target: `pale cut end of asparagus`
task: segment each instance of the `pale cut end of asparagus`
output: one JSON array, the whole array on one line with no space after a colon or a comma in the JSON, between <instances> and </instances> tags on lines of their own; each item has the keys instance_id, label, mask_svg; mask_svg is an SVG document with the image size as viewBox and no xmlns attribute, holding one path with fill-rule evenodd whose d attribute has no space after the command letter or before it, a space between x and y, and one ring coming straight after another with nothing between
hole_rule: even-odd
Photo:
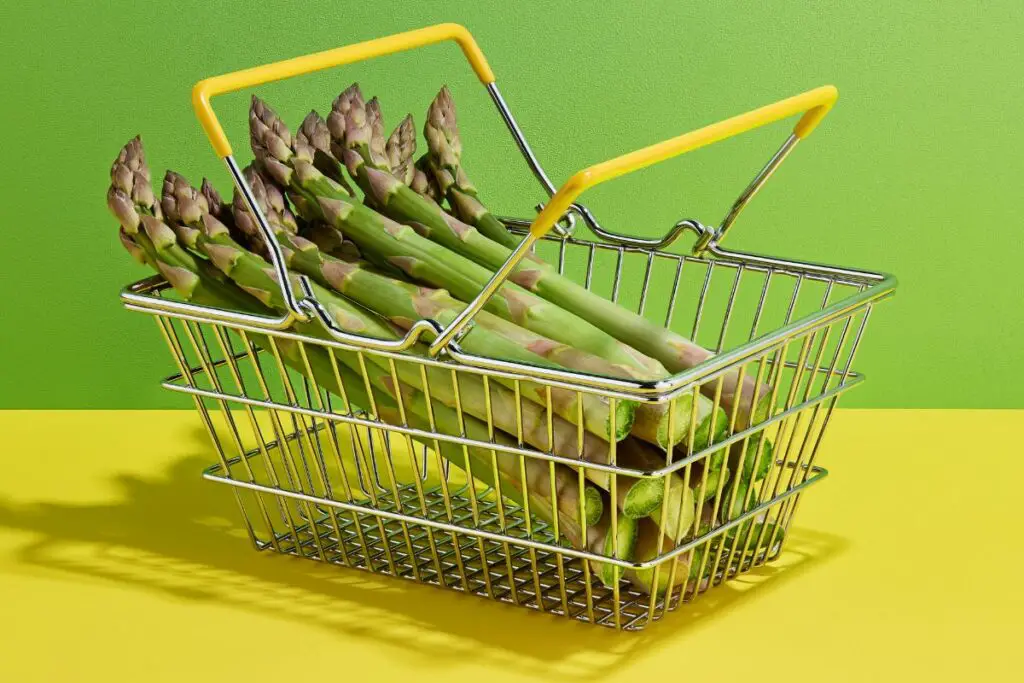
<instances>
[{"instance_id":1,"label":"pale cut end of asparagus","mask_svg":"<svg viewBox=\"0 0 1024 683\"><path fill-rule=\"evenodd\" d=\"M634 519L638 519L648 516L660 507L664 498L664 486L661 479L653 478L642 478L635 481L626 494L622 506L622 513ZM624 485L625 481L619 484Z\"/></svg>"},{"instance_id":2,"label":"pale cut end of asparagus","mask_svg":"<svg viewBox=\"0 0 1024 683\"><path fill-rule=\"evenodd\" d=\"M392 172L399 181L411 186L415 170L413 157L416 150L416 135L412 115L408 114L390 135L385 146L385 153Z\"/></svg>"},{"instance_id":3,"label":"pale cut end of asparagus","mask_svg":"<svg viewBox=\"0 0 1024 683\"><path fill-rule=\"evenodd\" d=\"M189 183L187 178L169 169L165 174L162 187L161 206L164 215L169 221L190 225L195 225L205 213L209 212L209 205L204 195Z\"/></svg>"},{"instance_id":4,"label":"pale cut end of asparagus","mask_svg":"<svg viewBox=\"0 0 1024 683\"><path fill-rule=\"evenodd\" d=\"M627 560L632 559L637 544L639 527L637 520L620 513L615 531L610 530L606 533L603 551L604 556ZM603 585L612 589L621 580L623 573L622 568L606 563L597 563L596 572Z\"/></svg>"},{"instance_id":5,"label":"pale cut end of asparagus","mask_svg":"<svg viewBox=\"0 0 1024 683\"><path fill-rule=\"evenodd\" d=\"M600 520L603 514L604 508L604 502L603 497L598 489L593 486L588 485L584 487L584 504L585 524L589 527L597 524Z\"/></svg>"}]
</instances>

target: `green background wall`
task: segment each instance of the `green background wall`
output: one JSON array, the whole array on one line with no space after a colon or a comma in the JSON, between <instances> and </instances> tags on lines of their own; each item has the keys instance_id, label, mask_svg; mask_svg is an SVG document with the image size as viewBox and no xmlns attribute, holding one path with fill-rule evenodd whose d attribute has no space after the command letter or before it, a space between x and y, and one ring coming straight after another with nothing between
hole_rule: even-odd
<instances>
[{"instance_id":1,"label":"green background wall","mask_svg":"<svg viewBox=\"0 0 1024 683\"><path fill-rule=\"evenodd\" d=\"M225 188L228 182L192 115L188 89L200 77L444 21L460 21L474 32L532 144L557 183L585 165L822 84L837 84L841 101L817 133L800 147L738 223L729 244L754 251L891 271L902 281L897 297L876 312L856 365L871 377L844 405L880 407L1024 407L1024 321L1020 272L1024 251L1019 206L1024 164L1024 88L1020 74L1024 5L1019 0L900 2L708 2L564 3L527 2L255 2L251 0L76 3L46 1L0 6L0 133L0 251L3 255L0 408L95 408L187 406L156 385L172 366L152 321L119 308L118 288L146 274L123 254L104 204L109 161L128 137L142 132L156 175L171 166L196 178L209 174ZM447 81L458 98L469 167L499 213L527 214L541 196L455 46L440 47L259 89L293 123L314 106L323 112L337 92L354 79L382 97L389 124L409 110L419 118L439 85ZM600 188L587 201L609 226L647 236L659 235L679 216L717 222L731 200L786 133L779 125ZM238 150L245 150L245 93L216 101Z\"/></svg>"}]
</instances>

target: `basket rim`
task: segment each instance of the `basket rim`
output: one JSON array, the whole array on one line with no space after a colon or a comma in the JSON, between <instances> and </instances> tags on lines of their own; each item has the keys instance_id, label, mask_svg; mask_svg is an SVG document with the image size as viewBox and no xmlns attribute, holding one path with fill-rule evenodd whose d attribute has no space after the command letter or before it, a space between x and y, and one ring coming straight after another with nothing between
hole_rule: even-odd
<instances>
[{"instance_id":1,"label":"basket rim","mask_svg":"<svg viewBox=\"0 0 1024 683\"><path fill-rule=\"evenodd\" d=\"M788 260L712 247L712 259L572 238L549 237L548 240L635 252L705 264L717 264L758 272L778 273L863 287L860 291L711 357L695 366L654 381L621 379L489 358L466 353L453 341L442 358L429 358L419 354L372 349L336 340L304 335L274 326L268 317L266 325L256 315L248 325L225 321L216 308L165 298L159 295L171 287L159 274L128 284L120 291L120 299L127 310L228 327L342 350L372 353L398 360L413 358L418 362L473 372L541 383L552 387L598 394L616 399L648 403L667 402L750 361L768 354L787 340L886 299L894 294L898 283L892 274L802 261Z\"/></svg>"}]
</instances>

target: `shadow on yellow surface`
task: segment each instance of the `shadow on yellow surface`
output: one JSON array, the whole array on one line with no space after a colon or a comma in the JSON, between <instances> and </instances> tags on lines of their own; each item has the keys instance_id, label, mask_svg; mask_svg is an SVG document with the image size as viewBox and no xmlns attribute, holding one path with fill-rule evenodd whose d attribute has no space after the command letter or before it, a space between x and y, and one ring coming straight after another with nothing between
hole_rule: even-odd
<instances>
[{"instance_id":1,"label":"shadow on yellow surface","mask_svg":"<svg viewBox=\"0 0 1024 683\"><path fill-rule=\"evenodd\" d=\"M494 665L513 663L523 673L597 680L668 635L676 636L792 579L843 550L846 541L838 537L804 529L793 529L781 558L715 590L639 634L619 634L612 631L390 578L252 550L228 490L203 481L198 474L207 463L206 457L194 456L174 461L159 477L144 478L124 473L113 478L114 502L86 504L0 501L0 526L28 534L30 540L13 549L11 571L48 574L77 581L110 581L186 601L208 601L222 607L296 621L351 638L365 638L379 645L420 652L438 666L468 659ZM254 646L271 647L274 643L260 642L259 632L252 634ZM532 637L511 641L509 633L526 633Z\"/></svg>"}]
</instances>

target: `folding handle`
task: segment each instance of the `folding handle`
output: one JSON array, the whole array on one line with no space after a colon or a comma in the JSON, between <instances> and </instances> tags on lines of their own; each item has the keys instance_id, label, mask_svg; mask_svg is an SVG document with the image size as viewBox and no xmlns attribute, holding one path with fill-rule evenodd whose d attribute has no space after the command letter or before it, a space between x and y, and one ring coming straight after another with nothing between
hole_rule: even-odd
<instances>
[{"instance_id":1,"label":"folding handle","mask_svg":"<svg viewBox=\"0 0 1024 683\"><path fill-rule=\"evenodd\" d=\"M558 220L585 191L604 182L785 118L803 112L802 116L793 129L792 136L798 140L810 135L834 104L839 94L835 86L823 86L799 95L751 111L595 165L577 172L563 184L530 225L530 233L537 239L546 235Z\"/></svg>"},{"instance_id":2,"label":"folding handle","mask_svg":"<svg viewBox=\"0 0 1024 683\"><path fill-rule=\"evenodd\" d=\"M529 232L481 292L435 340L431 346L431 353L439 353L447 343L456 338L506 280L519 263L530 251L535 242L545 236L569 210L579 211L593 228L597 225L588 210L575 202L585 191L604 182L799 113L803 113L788 139L738 198L719 228L702 232L694 250L696 254L722 238L744 207L786 157L798 141L810 135L833 106L838 96L838 90L829 84L803 93L589 167L576 173L559 188L530 225ZM669 241L680 232L675 228L667 239L659 242ZM628 238L604 235L604 236L628 242Z\"/></svg>"},{"instance_id":3,"label":"folding handle","mask_svg":"<svg viewBox=\"0 0 1024 683\"><path fill-rule=\"evenodd\" d=\"M231 147L210 102L211 97L249 87L413 49L451 40L457 43L482 83L486 85L494 82L495 77L484 55L468 30L459 24L446 23L272 63L205 79L195 85L192 92L192 101L197 117L219 157L229 157L232 153Z\"/></svg>"},{"instance_id":4,"label":"folding handle","mask_svg":"<svg viewBox=\"0 0 1024 683\"><path fill-rule=\"evenodd\" d=\"M489 89L493 87L495 78L482 52L467 29L459 24L447 23L242 70L202 80L193 87L192 100L196 114L215 151L224 161L238 189L258 224L268 250L271 263L280 285L286 311L280 318L268 319L263 324L273 329L286 329L293 321L306 321L315 316L336 339L349 343L357 342L365 346L382 350L401 350L412 346L423 332L438 330L432 322L424 320L415 325L402 340L391 342L371 340L349 334L339 328L315 298L305 276L299 277L303 298L298 298L291 282L283 253L241 170L233 158L231 146L213 109L210 100L213 96L291 77L451 40L457 43L479 78ZM243 324L252 323L244 315L220 311L221 320Z\"/></svg>"}]
</instances>

